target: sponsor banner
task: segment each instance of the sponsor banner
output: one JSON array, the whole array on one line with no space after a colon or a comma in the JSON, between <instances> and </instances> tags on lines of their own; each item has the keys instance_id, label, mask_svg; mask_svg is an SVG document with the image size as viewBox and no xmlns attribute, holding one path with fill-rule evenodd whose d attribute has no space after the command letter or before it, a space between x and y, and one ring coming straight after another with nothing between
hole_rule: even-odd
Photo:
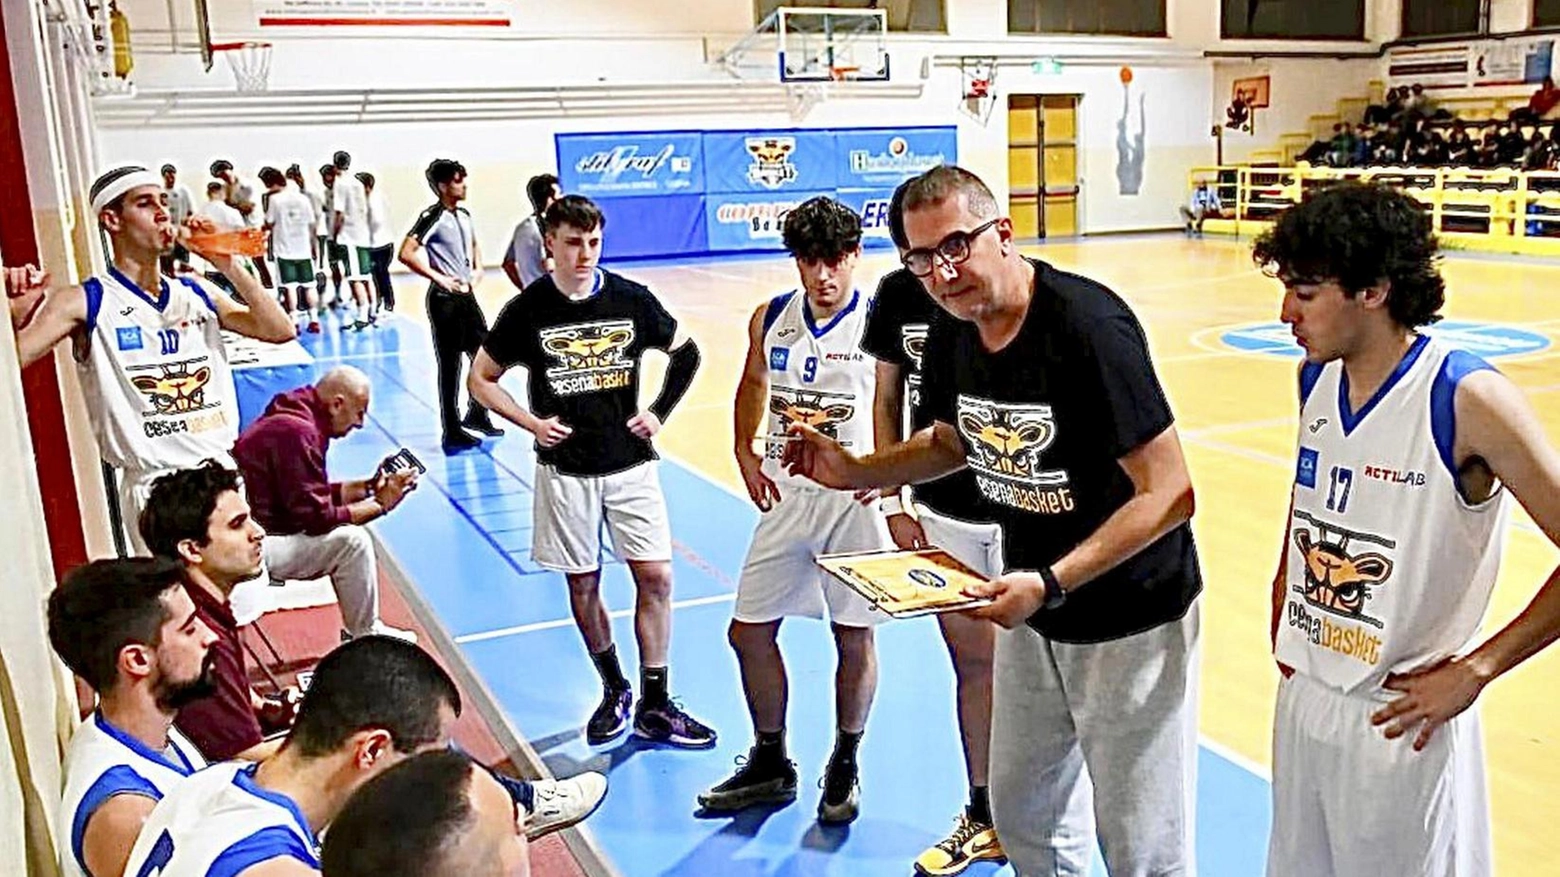
<instances>
[{"instance_id":1,"label":"sponsor banner","mask_svg":"<svg viewBox=\"0 0 1560 877\"><path fill-rule=\"evenodd\" d=\"M606 230L603 236L603 259L656 258L703 252L706 246L707 235L705 226L704 197L700 195L676 195L652 198L634 197L595 199L607 220Z\"/></svg>"},{"instance_id":2,"label":"sponsor banner","mask_svg":"<svg viewBox=\"0 0 1560 877\"><path fill-rule=\"evenodd\" d=\"M1470 59L1468 44L1443 46L1402 47L1388 50L1388 85L1392 87L1419 84L1429 88L1462 88L1469 84Z\"/></svg>"},{"instance_id":3,"label":"sponsor banner","mask_svg":"<svg viewBox=\"0 0 1560 877\"><path fill-rule=\"evenodd\" d=\"M862 189L837 191L835 197L862 217L863 243L867 246L892 243L889 230L888 215L889 202L893 193L893 189Z\"/></svg>"},{"instance_id":4,"label":"sponsor banner","mask_svg":"<svg viewBox=\"0 0 1560 877\"><path fill-rule=\"evenodd\" d=\"M378 27L405 26L510 27L512 20L511 3L506 0L265 0L256 4L260 26L277 27L364 26Z\"/></svg>"},{"instance_id":5,"label":"sponsor banner","mask_svg":"<svg viewBox=\"0 0 1560 877\"><path fill-rule=\"evenodd\" d=\"M782 250L781 229L785 214L800 203L818 195L834 195L832 191L781 192L773 195L742 193L713 194L705 197L705 217L708 234L708 250L712 252L752 250Z\"/></svg>"},{"instance_id":6,"label":"sponsor banner","mask_svg":"<svg viewBox=\"0 0 1560 877\"><path fill-rule=\"evenodd\" d=\"M556 147L561 187L565 193L585 195L590 198L695 194L704 192L703 153L700 134L683 132L611 135L556 135Z\"/></svg>"},{"instance_id":7,"label":"sponsor banner","mask_svg":"<svg viewBox=\"0 0 1560 877\"><path fill-rule=\"evenodd\" d=\"M835 133L828 131L790 131L768 131L707 132L703 138L704 154L707 162L706 191L713 193L766 193L832 190L838 187L835 172Z\"/></svg>"},{"instance_id":8,"label":"sponsor banner","mask_svg":"<svg viewBox=\"0 0 1560 877\"><path fill-rule=\"evenodd\" d=\"M1472 44L1473 61L1470 84L1477 86L1495 86L1529 84L1537 85L1550 75L1554 43L1553 37L1480 41Z\"/></svg>"},{"instance_id":9,"label":"sponsor banner","mask_svg":"<svg viewBox=\"0 0 1560 877\"><path fill-rule=\"evenodd\" d=\"M835 131L836 142L835 146L837 187L842 189L896 187L901 182L940 164L956 162L957 153L956 130L952 128L909 128L894 130Z\"/></svg>"}]
</instances>

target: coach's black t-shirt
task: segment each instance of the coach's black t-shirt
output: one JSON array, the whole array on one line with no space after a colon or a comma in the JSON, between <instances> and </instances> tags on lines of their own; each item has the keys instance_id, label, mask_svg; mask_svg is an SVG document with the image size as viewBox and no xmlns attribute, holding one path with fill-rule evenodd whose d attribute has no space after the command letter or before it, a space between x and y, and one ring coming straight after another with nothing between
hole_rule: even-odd
<instances>
[{"instance_id":1,"label":"coach's black t-shirt","mask_svg":"<svg viewBox=\"0 0 1560 877\"><path fill-rule=\"evenodd\" d=\"M1173 418L1153 368L1142 328L1126 304L1108 288L1035 261L1035 282L1029 309L1019 333L999 352L986 351L974 323L949 318L934 322L923 355L922 403L931 418L953 425L964 443L976 484L1003 526L1006 567L1032 571L1054 563L1090 535L1134 494L1132 484L1118 460L1171 426ZM1061 608L1039 610L1028 623L1046 637L1063 642L1098 642L1131 635L1181 617L1202 587L1191 527L1183 524L1102 576L1070 592Z\"/></svg>"},{"instance_id":2,"label":"coach's black t-shirt","mask_svg":"<svg viewBox=\"0 0 1560 877\"><path fill-rule=\"evenodd\" d=\"M553 448L536 448L538 461L568 475L599 476L624 470L657 457L650 442L632 435L626 424L638 411L639 367L643 351L652 348L666 351L674 339L677 324L647 287L606 271L598 271L594 292L589 298L571 302L558 288L549 274L538 279L507 303L486 338L483 349L502 367L521 365L527 367L530 409L539 419L557 415L574 432Z\"/></svg>"},{"instance_id":3,"label":"coach's black t-shirt","mask_svg":"<svg viewBox=\"0 0 1560 877\"><path fill-rule=\"evenodd\" d=\"M929 325L936 319L951 319L929 295L920 281L909 270L901 268L882 278L867 317L861 348L876 359L899 366L905 379L904 396L909 406L911 430L917 431L931 424L933 419L921 403L921 362ZM970 522L992 521L992 510L984 508L971 471L967 469L913 487L914 499L942 515Z\"/></svg>"}]
</instances>

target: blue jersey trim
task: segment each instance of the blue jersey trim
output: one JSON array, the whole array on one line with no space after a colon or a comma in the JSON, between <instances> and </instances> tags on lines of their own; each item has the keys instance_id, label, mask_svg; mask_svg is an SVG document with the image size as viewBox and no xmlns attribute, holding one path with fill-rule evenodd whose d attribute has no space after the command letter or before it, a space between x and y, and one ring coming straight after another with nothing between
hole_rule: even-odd
<instances>
[{"instance_id":1,"label":"blue jersey trim","mask_svg":"<svg viewBox=\"0 0 1560 877\"><path fill-rule=\"evenodd\" d=\"M159 277L159 296L154 298L123 273L115 266L109 266L109 274L118 282L161 312L165 310L171 298L171 290L166 278Z\"/></svg>"},{"instance_id":2,"label":"blue jersey trim","mask_svg":"<svg viewBox=\"0 0 1560 877\"><path fill-rule=\"evenodd\" d=\"M1429 341L1429 336L1420 334L1394 370L1362 408L1357 413L1352 410L1349 400L1349 381L1347 371L1343 371L1339 383L1338 405L1341 423L1345 436L1349 435L1411 369Z\"/></svg>"},{"instance_id":3,"label":"blue jersey trim","mask_svg":"<svg viewBox=\"0 0 1560 877\"><path fill-rule=\"evenodd\" d=\"M221 852L206 871L206 877L235 877L250 867L275 859L289 857L317 870L322 867L318 858L293 831L281 826L271 826L260 830L236 842Z\"/></svg>"},{"instance_id":4,"label":"blue jersey trim","mask_svg":"<svg viewBox=\"0 0 1560 877\"><path fill-rule=\"evenodd\" d=\"M859 291L853 290L850 302L843 308L832 316L827 323L820 328L814 322L809 303L804 301L803 311L806 324L815 338L821 338L856 308L860 299Z\"/></svg>"},{"instance_id":5,"label":"blue jersey trim","mask_svg":"<svg viewBox=\"0 0 1560 877\"><path fill-rule=\"evenodd\" d=\"M794 290L776 296L768 303L763 320L763 330L766 334L778 318L780 314L795 294Z\"/></svg>"},{"instance_id":6,"label":"blue jersey trim","mask_svg":"<svg viewBox=\"0 0 1560 877\"><path fill-rule=\"evenodd\" d=\"M1321 376L1323 371L1323 365L1307 361L1303 364L1299 373L1299 382L1300 404L1302 408L1308 401L1310 396Z\"/></svg>"},{"instance_id":7,"label":"blue jersey trim","mask_svg":"<svg viewBox=\"0 0 1560 877\"><path fill-rule=\"evenodd\" d=\"M1455 397L1458 384L1466 375L1485 370L1496 370L1490 364L1477 356L1462 350L1454 350L1446 357L1432 384L1430 398L1432 435L1440 458L1461 493L1461 486L1458 482L1458 469L1454 454L1456 431Z\"/></svg>"},{"instance_id":8,"label":"blue jersey trim","mask_svg":"<svg viewBox=\"0 0 1560 877\"><path fill-rule=\"evenodd\" d=\"M143 758L162 765L184 776L188 776L195 772L195 767L178 745L170 739L169 746L178 757L181 763L175 763L168 758L166 754L152 749L143 742L120 729L104 718L100 711L94 711L91 720L99 730Z\"/></svg>"},{"instance_id":9,"label":"blue jersey trim","mask_svg":"<svg viewBox=\"0 0 1560 877\"><path fill-rule=\"evenodd\" d=\"M217 308L205 289L199 282L192 278L188 277L180 277L181 282L194 292L214 314L219 314Z\"/></svg>"},{"instance_id":10,"label":"blue jersey trim","mask_svg":"<svg viewBox=\"0 0 1560 877\"><path fill-rule=\"evenodd\" d=\"M89 277L82 285L83 291L86 296L86 332L89 336L95 330L102 303L103 295L101 280L96 277Z\"/></svg>"},{"instance_id":11,"label":"blue jersey trim","mask_svg":"<svg viewBox=\"0 0 1560 877\"><path fill-rule=\"evenodd\" d=\"M234 773L233 784L254 796L284 809L290 814L302 835L317 842L307 820L292 799L282 794L261 788L255 782L253 777L259 765L250 765Z\"/></svg>"},{"instance_id":12,"label":"blue jersey trim","mask_svg":"<svg viewBox=\"0 0 1560 877\"><path fill-rule=\"evenodd\" d=\"M127 765L117 765L104 772L89 788L77 807L72 819L71 832L71 850L84 875L91 873L84 859L84 835L91 817L108 799L123 794L135 794L157 801L161 800L162 794L155 786Z\"/></svg>"}]
</instances>

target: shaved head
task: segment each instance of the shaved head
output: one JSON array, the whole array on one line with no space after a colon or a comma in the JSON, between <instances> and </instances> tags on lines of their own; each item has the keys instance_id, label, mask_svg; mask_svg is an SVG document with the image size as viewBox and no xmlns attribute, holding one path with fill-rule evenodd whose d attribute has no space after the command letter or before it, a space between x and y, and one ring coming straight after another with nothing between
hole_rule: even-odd
<instances>
[{"instance_id":1,"label":"shaved head","mask_svg":"<svg viewBox=\"0 0 1560 877\"><path fill-rule=\"evenodd\" d=\"M366 395L370 389L370 383L366 374L359 369L351 366L338 366L327 372L316 384L316 389L322 397L341 394Z\"/></svg>"},{"instance_id":2,"label":"shaved head","mask_svg":"<svg viewBox=\"0 0 1560 877\"><path fill-rule=\"evenodd\" d=\"M338 438L363 425L370 398L371 385L366 374L353 366L339 366L328 371L314 386L320 402L330 414L330 435Z\"/></svg>"}]
</instances>

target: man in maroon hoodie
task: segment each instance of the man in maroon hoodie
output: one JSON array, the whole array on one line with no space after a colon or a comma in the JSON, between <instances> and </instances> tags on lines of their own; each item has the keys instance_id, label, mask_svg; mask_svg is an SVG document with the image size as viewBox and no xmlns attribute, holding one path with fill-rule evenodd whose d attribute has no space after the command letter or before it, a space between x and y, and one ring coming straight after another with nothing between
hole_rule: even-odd
<instances>
[{"instance_id":1,"label":"man in maroon hoodie","mask_svg":"<svg viewBox=\"0 0 1560 877\"><path fill-rule=\"evenodd\" d=\"M363 425L371 394L367 376L353 367L339 367L328 372L314 385L275 395L263 415L241 434L232 453L243 475L253 516L265 529L264 558L273 581L330 577L343 615L346 639L377 632L415 641L415 634L387 626L380 621L376 561L372 540L362 525L389 513L416 485L417 470L408 468L355 481L331 482L326 471L326 453L330 440L343 437Z\"/></svg>"}]
</instances>

